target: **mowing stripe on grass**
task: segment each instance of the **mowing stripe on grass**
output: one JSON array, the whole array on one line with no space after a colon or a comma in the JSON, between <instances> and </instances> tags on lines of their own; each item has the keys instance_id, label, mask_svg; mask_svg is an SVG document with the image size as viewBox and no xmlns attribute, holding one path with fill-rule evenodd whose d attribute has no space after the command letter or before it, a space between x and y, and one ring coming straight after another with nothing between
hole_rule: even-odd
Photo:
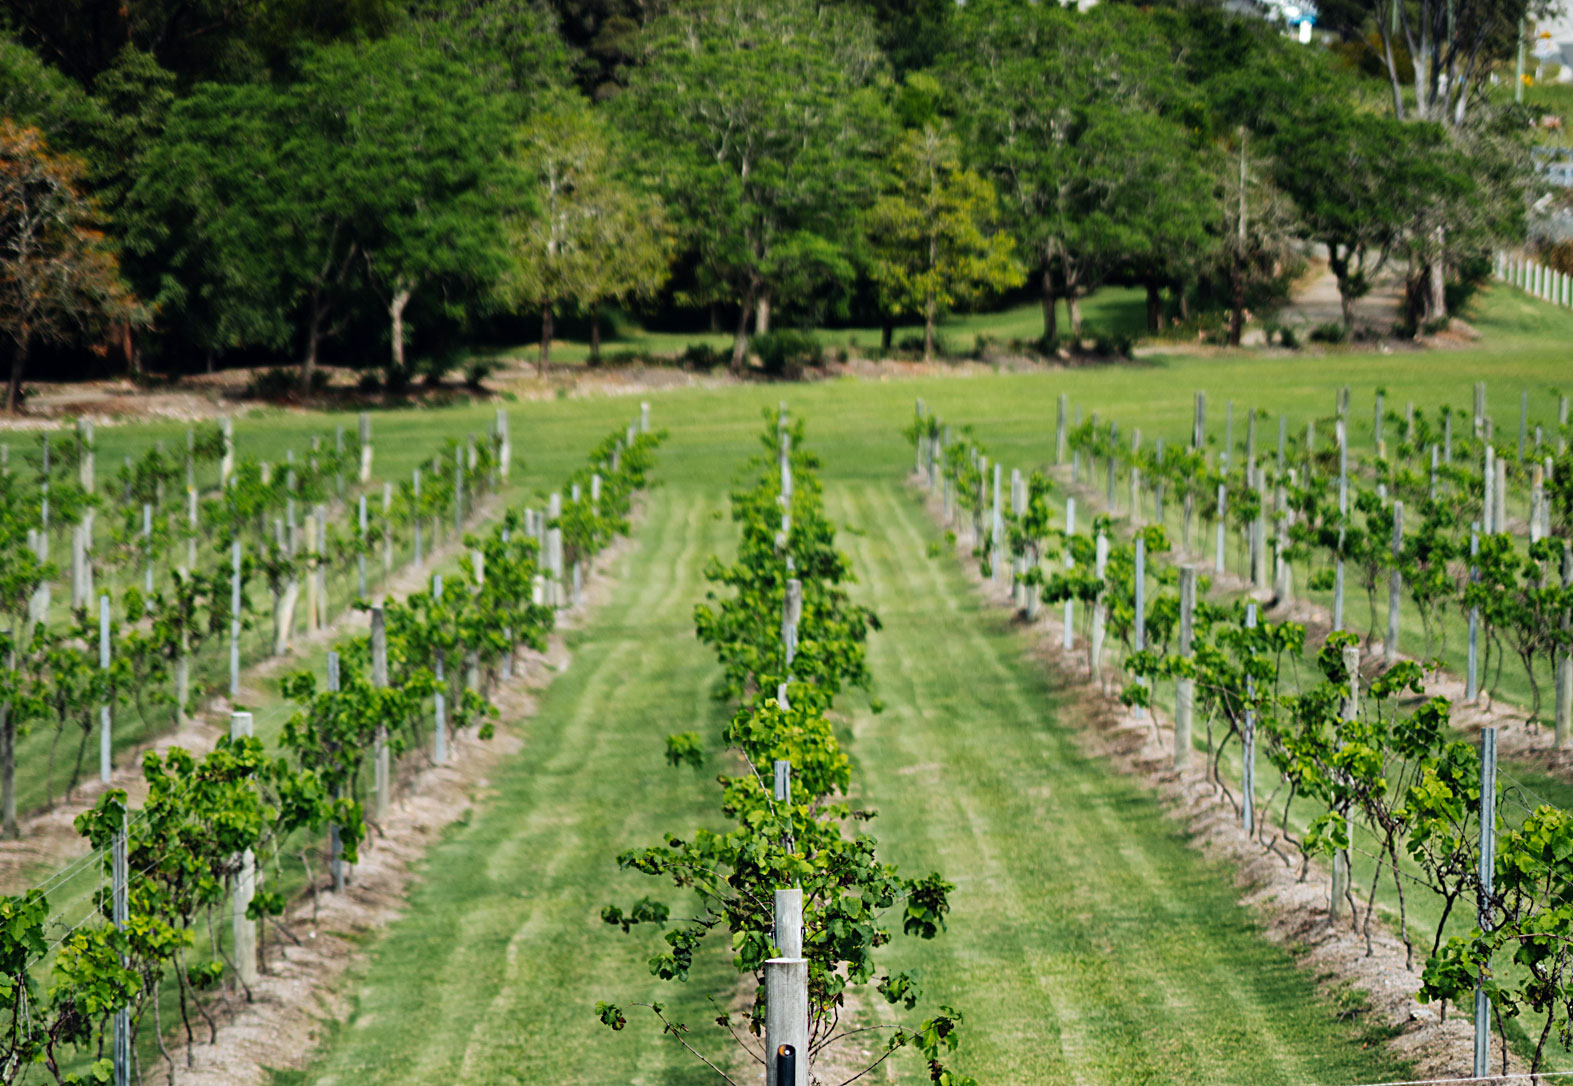
<instances>
[{"instance_id":1,"label":"mowing stripe on grass","mask_svg":"<svg viewBox=\"0 0 1573 1086\"><path fill-rule=\"evenodd\" d=\"M662 999L678 1018L702 1028L711 1015L699 997L726 980L726 962L707 959L690 987L663 985L649 977L645 962L659 940L654 930L626 937L597 918L603 904L674 893L640 876L618 873L614 858L621 849L656 843L664 830L686 830L702 821L712 797L691 771L670 770L662 763L663 737L678 726L714 732L716 711L708 697L714 670L708 654L691 636L688 609L703 590L698 575L705 557L724 546L730 525L709 515L719 506L696 491L658 490L636 549L620 563L618 588L590 627L575 636L573 665L546 691L539 715L521 725L526 747L496 773L489 796L433 850L406 915L379 942L362 975L350 983L356 1009L303 1080L322 1084L366 1082L480 1086L495 1083L702 1083L709 1074L666 1038L646 1011L630 1010L630 1026L616 1036L594 1019L595 1000Z\"/></svg>"},{"instance_id":2,"label":"mowing stripe on grass","mask_svg":"<svg viewBox=\"0 0 1573 1086\"><path fill-rule=\"evenodd\" d=\"M880 715L854 713L855 781L880 816L873 825L887 857L911 872L937 868L957 883L949 932L928 945L899 947L898 963L918 971L931 998L954 1003L968 1014L966 1054L957 1064L987 1082L1303 1083L1402 1077L1403 1067L1352 1023L1340 1023L1286 952L1265 942L1252 916L1238 904L1231 871L1198 857L1145 788L1079 751L1062 701L1005 617L980 601L948 553L930 560L924 550L937 535L918 507L895 486L849 482L826 490L830 515L850 528L845 545L862 580L860 596L880 609L887 626L871 643L871 666L889 707Z\"/></svg>"}]
</instances>

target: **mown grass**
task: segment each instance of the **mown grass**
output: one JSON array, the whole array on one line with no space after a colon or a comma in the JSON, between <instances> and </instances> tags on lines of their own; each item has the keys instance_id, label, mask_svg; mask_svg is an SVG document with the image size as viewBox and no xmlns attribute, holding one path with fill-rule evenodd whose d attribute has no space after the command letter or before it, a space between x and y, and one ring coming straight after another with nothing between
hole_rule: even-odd
<instances>
[{"instance_id":1,"label":"mown grass","mask_svg":"<svg viewBox=\"0 0 1573 1086\"><path fill-rule=\"evenodd\" d=\"M1042 306L1034 301L992 312L955 314L940 321L937 331L945 349L954 352L972 351L980 334L998 343L1039 340L1043 333ZM730 351L733 340L731 332L671 332L646 329L629 317L620 317L604 326L601 350L604 358L627 352L675 358L690 346L702 345L724 353ZM1084 336L1104 334L1139 336L1146 330L1145 293L1135 288L1111 287L1099 291L1080 302ZM829 354L844 346L862 352L876 351L882 345L882 330L876 326L824 326L811 329ZM553 365L578 365L587 362L591 350L586 338L565 338L553 340L551 355ZM529 343L481 353L496 358L538 359L539 343ZM898 348L903 340L922 337L922 325L897 325L893 341ZM1060 335L1068 335L1068 318L1062 303L1059 307Z\"/></svg>"},{"instance_id":2,"label":"mown grass","mask_svg":"<svg viewBox=\"0 0 1573 1086\"><path fill-rule=\"evenodd\" d=\"M719 515L736 465L757 447L758 416L784 399L803 417L870 595L892 626L876 640L875 667L889 711L876 719L853 705L860 787L884 811L875 828L904 867L940 866L960 882L952 932L911 957L933 992L971 1012L973 1047L964 1067L1000 1081L1220 1081L1329 1081L1402 1076L1356 1023L1341 1027L1283 953L1268 949L1234 901L1229 874L1199 860L1160 820L1149 796L1074 752L1052 690L1020 656L1002 617L982 614L957 577L922 557L932 532L898 490L911 450L895 436L919 395L952 423L970 423L1006 465L1044 462L1052 448L1056 395L1179 441L1189 432L1192 391L1209 390L1211 430L1221 435L1223 399L1288 416L1292 425L1329 414L1338 386L1355 388L1354 441L1365 440L1370 389L1385 384L1390 405L1468 405L1472 381L1485 377L1502 430L1515 423L1519 388L1531 388L1536 419L1551 422L1573 317L1501 289L1486 294L1471 319L1489 335L1481 346L1454 351L1152 358L1140 364L977 377L679 389L648 393L656 424L670 429L647 524L613 603L581 637L574 666L549 690L540 716L525 724L526 750L499 773L471 819L435 848L407 916L376 947L351 986L358 1010L331 1038L307 1081L356 1081L370 1070L398 1082L707 1081L645 1018L614 1037L593 1021L593 1001L660 996L690 1024L710 1017L697 993L716 989L729 970L714 960L691 986L660 990L643 967L651 945L600 925L599 905L657 889L616 871L615 853L710 818L712 786L661 764L661 737L695 727L714 737L710 658L688 633L704 556L730 551L731 531ZM524 403L510 408L526 493L579 463L587 444L636 410L632 397ZM440 436L484 431L490 404L379 413L377 474L409 469ZM278 415L240 421L241 437L281 450L324 428L324 417ZM101 451L176 438L183 427L101 428Z\"/></svg>"}]
</instances>

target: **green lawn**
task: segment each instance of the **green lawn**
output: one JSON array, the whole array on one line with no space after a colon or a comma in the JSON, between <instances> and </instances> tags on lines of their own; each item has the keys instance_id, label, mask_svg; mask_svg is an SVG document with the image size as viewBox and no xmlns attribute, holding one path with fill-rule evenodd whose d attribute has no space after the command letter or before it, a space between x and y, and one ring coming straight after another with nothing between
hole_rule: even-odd
<instances>
[{"instance_id":1,"label":"green lawn","mask_svg":"<svg viewBox=\"0 0 1573 1086\"><path fill-rule=\"evenodd\" d=\"M993 1082L1298 1082L1400 1077L1405 1068L1369 1046L1361 1022L1340 1021L1286 954L1261 940L1226 871L1199 859L1139 785L1080 755L1056 693L1000 616L986 612L954 568L924 556L934 533L900 490L904 448L870 425L871 415L893 424L903 402L873 385L847 383L791 391L792 410L809 418L811 444L824 457L830 508L886 629L875 640L873 663L885 714L849 703L861 793L883 811L875 826L893 860L913 870L935 864L958 881L956 915L943 939L901 951L934 996L965 1008L972 1020L963 1068ZM762 390L662 398L657 416L673 430L637 550L626 560L616 597L578 640L575 661L525 727L527 751L494 780L495 794L433 851L409 910L350 984L356 1011L333 1034L304 1082L346 1084L372 1072L399 1083L710 1082L642 1017L615 1036L593 1021L594 1000L660 997L691 1025L710 1017L699 999L727 975L714 961L690 985L655 989L642 966L653 936L626 937L597 923L598 906L652 889L615 871L616 852L707 819L712 768L698 776L661 765L661 737L696 725L713 738L720 716L707 696L715 667L689 633L704 558L728 551L734 535L722 515L730 470L752 452ZM550 412L593 414L597 404L551 404Z\"/></svg>"},{"instance_id":2,"label":"green lawn","mask_svg":"<svg viewBox=\"0 0 1573 1086\"><path fill-rule=\"evenodd\" d=\"M1487 335L1480 345L1453 351L1151 358L1139 364L1052 369L987 377L677 389L648 393L656 424L671 429L637 548L623 563L615 601L576 639L576 662L547 693L539 716L523 724L527 749L502 769L472 816L434 849L407 916L376 946L350 986L357 1010L330 1038L306 1082L359 1081L369 1068L397 1082L707 1082L644 1018L614 1036L593 1022L594 1000L662 997L686 1021L703 1024L711 1014L700 998L727 975L715 960L692 985L659 990L643 969L651 945L600 925L599 905L655 889L616 872L615 853L707 819L713 794L704 777L670 771L660 761L663 735L696 727L714 737L719 713L707 697L714 664L689 633L703 559L731 549L724 494L737 466L757 449L758 416L784 399L804 418L867 594L889 623L872 650L884 716L850 703L860 791L884 812L874 826L893 859L910 868L938 865L960 884L951 932L911 953L930 989L971 1014L965 1067L986 1081L1343 1081L1403 1076L1354 1022L1339 1023L1285 956L1260 941L1225 872L1197 858L1139 787L1078 754L1057 696L998 614L985 613L952 565L923 557L934 531L899 488L911 451L896 435L919 395L951 423L968 423L1006 466L1045 464L1052 448L1056 396L1178 442L1189 433L1193 390L1208 389L1210 432L1221 438L1224 400L1235 401L1239 437L1246 407L1284 413L1293 427L1330 414L1336 388L1353 387L1352 440L1368 442L1371 389L1384 384L1390 405L1468 406L1472 381L1485 377L1501 433L1516 428L1519 389L1532 391L1533 419L1551 423L1573 317L1502 288L1487 292L1469 319ZM516 490L527 497L580 463L589 443L636 411L635 397L538 401L511 407L515 448L526 463ZM482 432L495 407L481 404L378 413L376 474L400 477L443 436ZM242 449L261 448L276 457L353 416L268 414L237 423ZM101 427L100 465L159 440L178 441L182 426ZM1004 318L1034 322L1030 306Z\"/></svg>"},{"instance_id":3,"label":"green lawn","mask_svg":"<svg viewBox=\"0 0 1573 1086\"><path fill-rule=\"evenodd\" d=\"M1035 340L1043 335L1042 305L1033 302L994 312L953 315L941 321L937 331L946 348L954 353L972 350L980 334L1002 344L1014 340ZM619 317L603 326L602 354L609 357L629 351L665 357L679 356L689 345L701 344L723 352L731 351L732 333L647 331L631 318ZM1109 287L1081 301L1084 335L1113 334L1140 336L1146 328L1145 292L1135 288ZM812 330L830 354L845 346L866 353L878 350L882 341L882 329L875 327L821 327ZM553 365L581 364L589 358L589 343L583 339L553 339L552 356ZM533 361L538 358L539 343L517 345L486 354L498 358L519 358ZM921 338L922 325L898 325L894 339L896 345L914 336ZM1068 316L1061 302L1059 313L1061 335L1068 333Z\"/></svg>"}]
</instances>

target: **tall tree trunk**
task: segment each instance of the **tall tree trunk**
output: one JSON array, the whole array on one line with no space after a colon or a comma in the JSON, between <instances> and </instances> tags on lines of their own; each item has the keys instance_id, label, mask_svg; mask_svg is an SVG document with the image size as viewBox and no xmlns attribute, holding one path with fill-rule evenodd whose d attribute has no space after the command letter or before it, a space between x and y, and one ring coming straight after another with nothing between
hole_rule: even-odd
<instances>
[{"instance_id":1,"label":"tall tree trunk","mask_svg":"<svg viewBox=\"0 0 1573 1086\"><path fill-rule=\"evenodd\" d=\"M935 322L935 317L937 306L935 295L931 290L925 300L924 349L923 358L925 362L931 361L933 353Z\"/></svg>"},{"instance_id":2,"label":"tall tree trunk","mask_svg":"<svg viewBox=\"0 0 1573 1086\"><path fill-rule=\"evenodd\" d=\"M539 364L538 369L540 376L547 376L550 362L550 346L554 327L552 306L548 304L543 308Z\"/></svg>"},{"instance_id":3,"label":"tall tree trunk","mask_svg":"<svg viewBox=\"0 0 1573 1086\"><path fill-rule=\"evenodd\" d=\"M1073 290L1068 290L1066 296L1066 302L1069 321L1073 336L1079 337L1081 332L1081 318L1078 294Z\"/></svg>"},{"instance_id":4,"label":"tall tree trunk","mask_svg":"<svg viewBox=\"0 0 1573 1086\"><path fill-rule=\"evenodd\" d=\"M1437 246L1437 252L1430 264L1429 275L1429 309L1430 319L1434 321L1444 319L1448 317L1445 289L1445 235L1443 227L1439 226L1433 231Z\"/></svg>"},{"instance_id":5,"label":"tall tree trunk","mask_svg":"<svg viewBox=\"0 0 1573 1086\"><path fill-rule=\"evenodd\" d=\"M301 365L300 390L303 395L310 395L317 367L323 315L319 294L313 293L311 316L308 323L308 336L306 350Z\"/></svg>"},{"instance_id":6,"label":"tall tree trunk","mask_svg":"<svg viewBox=\"0 0 1573 1086\"><path fill-rule=\"evenodd\" d=\"M20 330L19 339L13 351L12 362L7 394L6 409L9 413L18 413L21 400L21 384L27 361L30 336L28 329L24 326Z\"/></svg>"},{"instance_id":7,"label":"tall tree trunk","mask_svg":"<svg viewBox=\"0 0 1573 1086\"><path fill-rule=\"evenodd\" d=\"M403 314L411 296L410 289L396 289L390 300L388 311L390 317L391 359L392 375L403 375L406 371Z\"/></svg>"},{"instance_id":8,"label":"tall tree trunk","mask_svg":"<svg viewBox=\"0 0 1573 1086\"><path fill-rule=\"evenodd\" d=\"M1337 281L1340 298L1340 304L1346 331L1352 334L1354 317L1353 312L1353 300L1349 292L1348 282L1346 276L1338 276Z\"/></svg>"},{"instance_id":9,"label":"tall tree trunk","mask_svg":"<svg viewBox=\"0 0 1573 1086\"><path fill-rule=\"evenodd\" d=\"M1233 347L1240 347L1243 331L1243 317L1245 305L1244 275L1237 269L1235 274L1231 277L1232 282L1230 319L1227 344Z\"/></svg>"},{"instance_id":10,"label":"tall tree trunk","mask_svg":"<svg viewBox=\"0 0 1573 1086\"><path fill-rule=\"evenodd\" d=\"M1148 333L1156 333L1160 331L1162 326L1162 301L1159 284L1153 280L1148 280L1145 284L1147 329Z\"/></svg>"},{"instance_id":11,"label":"tall tree trunk","mask_svg":"<svg viewBox=\"0 0 1573 1086\"><path fill-rule=\"evenodd\" d=\"M0 706L0 832L8 839L16 839L20 836L17 820L16 783L15 779L16 759L15 755L16 727L10 704Z\"/></svg>"},{"instance_id":12,"label":"tall tree trunk","mask_svg":"<svg viewBox=\"0 0 1573 1086\"><path fill-rule=\"evenodd\" d=\"M753 315L754 297L751 289L742 300L736 328L730 369L733 375L741 375L746 359L749 318Z\"/></svg>"},{"instance_id":13,"label":"tall tree trunk","mask_svg":"<svg viewBox=\"0 0 1573 1086\"><path fill-rule=\"evenodd\" d=\"M1044 323L1044 342L1053 342L1057 337L1057 303L1051 271L1045 267L1041 281L1041 300Z\"/></svg>"},{"instance_id":14,"label":"tall tree trunk","mask_svg":"<svg viewBox=\"0 0 1573 1086\"><path fill-rule=\"evenodd\" d=\"M761 294L756 303L755 324L755 335L765 335L770 331L771 317L771 303L768 294Z\"/></svg>"},{"instance_id":15,"label":"tall tree trunk","mask_svg":"<svg viewBox=\"0 0 1573 1086\"><path fill-rule=\"evenodd\" d=\"M601 357L601 332L599 318L599 302L592 302L589 306L590 338L589 358L591 364L599 364Z\"/></svg>"},{"instance_id":16,"label":"tall tree trunk","mask_svg":"<svg viewBox=\"0 0 1573 1086\"><path fill-rule=\"evenodd\" d=\"M894 325L894 317L887 313L882 317L881 330L881 351L882 355L888 355L892 348Z\"/></svg>"}]
</instances>

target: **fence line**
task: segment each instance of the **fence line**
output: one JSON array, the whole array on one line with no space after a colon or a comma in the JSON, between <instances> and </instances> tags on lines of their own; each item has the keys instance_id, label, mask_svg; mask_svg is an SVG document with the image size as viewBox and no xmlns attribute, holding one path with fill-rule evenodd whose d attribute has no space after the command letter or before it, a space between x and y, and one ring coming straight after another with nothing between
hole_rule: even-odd
<instances>
[{"instance_id":1,"label":"fence line","mask_svg":"<svg viewBox=\"0 0 1573 1086\"><path fill-rule=\"evenodd\" d=\"M1495 260L1493 274L1497 280L1519 288L1533 296L1557 306L1573 308L1573 277L1542 264L1527 254L1499 251Z\"/></svg>"}]
</instances>

